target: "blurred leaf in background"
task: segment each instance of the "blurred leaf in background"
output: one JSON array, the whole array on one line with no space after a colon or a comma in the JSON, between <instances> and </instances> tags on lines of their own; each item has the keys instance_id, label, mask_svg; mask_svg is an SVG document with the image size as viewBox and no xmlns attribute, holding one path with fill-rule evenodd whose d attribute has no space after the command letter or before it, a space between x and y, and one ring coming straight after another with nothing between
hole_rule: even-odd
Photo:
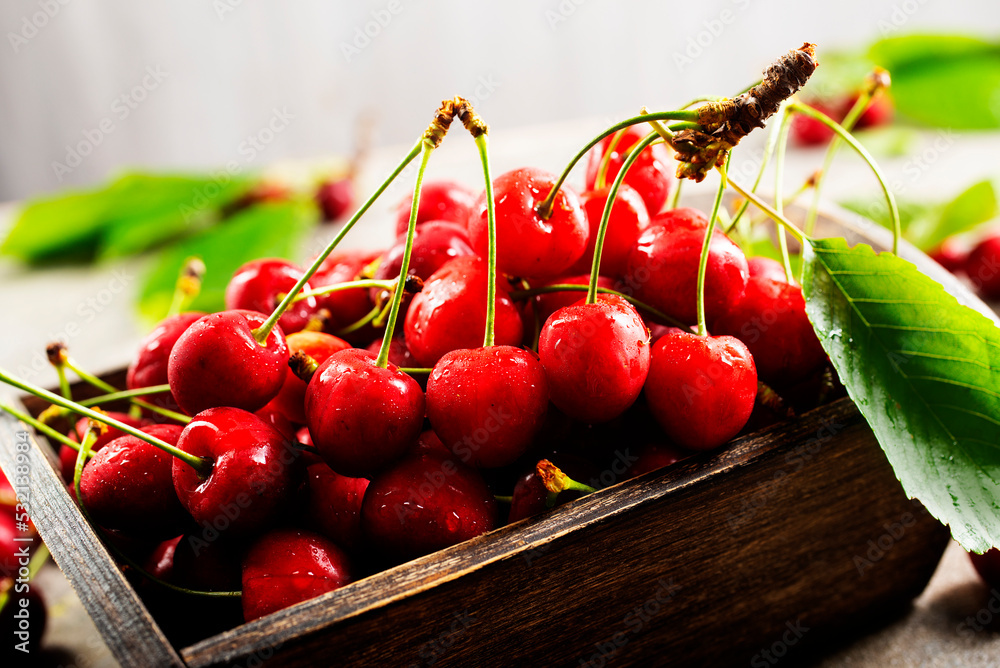
<instances>
[{"instance_id":1,"label":"blurred leaf in background","mask_svg":"<svg viewBox=\"0 0 1000 668\"><path fill-rule=\"evenodd\" d=\"M168 313L178 276L189 257L201 257L206 267L199 296L188 306L188 310L219 311L225 308L224 297L227 284L237 269L250 260L267 257L292 258L304 235L315 222L315 208L308 202L285 201L281 202L265 202L238 212L221 224L204 230L169 247L161 253L146 276L139 297L139 309L142 315L152 321L160 320Z\"/></svg>"},{"instance_id":2,"label":"blurred leaf in background","mask_svg":"<svg viewBox=\"0 0 1000 668\"><path fill-rule=\"evenodd\" d=\"M971 186L951 200L933 203L904 200L898 201L903 237L925 252L935 251L948 237L968 232L997 217L1000 212L995 186L992 181L984 180ZM845 208L867 217L891 229L891 222L884 198L879 196L869 199L840 202Z\"/></svg>"},{"instance_id":3,"label":"blurred leaf in background","mask_svg":"<svg viewBox=\"0 0 1000 668\"><path fill-rule=\"evenodd\" d=\"M256 182L255 178L242 176L170 175L131 172L122 175L106 186L92 190L63 193L30 201L22 209L7 237L0 246L0 254L10 256L32 265L60 262L115 258L138 253L206 227L217 220L222 209L246 194Z\"/></svg>"}]
</instances>

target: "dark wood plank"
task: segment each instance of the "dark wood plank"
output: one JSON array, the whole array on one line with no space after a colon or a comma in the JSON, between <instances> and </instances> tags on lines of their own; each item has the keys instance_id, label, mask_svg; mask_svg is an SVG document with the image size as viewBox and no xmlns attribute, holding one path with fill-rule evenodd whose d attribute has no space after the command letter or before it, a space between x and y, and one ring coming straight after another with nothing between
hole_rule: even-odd
<instances>
[{"instance_id":1,"label":"dark wood plank","mask_svg":"<svg viewBox=\"0 0 1000 668\"><path fill-rule=\"evenodd\" d=\"M947 542L948 531L907 500L862 418L850 402L842 401L728 448L599 492L550 513L376 575L335 592L207 640L181 652L191 666L225 665L269 657L274 665L304 666L332 662L360 665L408 665L436 658L435 665L574 665L614 646L615 665L646 663L659 656L676 666L748 659L797 623L811 629L802 647L858 620L859 611L907 602L925 586ZM869 540L878 540L895 522L907 525L889 549L860 574L854 556L865 556ZM747 512L741 504L758 494L761 505ZM647 604L656 614L634 613Z\"/></svg>"},{"instance_id":2,"label":"dark wood plank","mask_svg":"<svg viewBox=\"0 0 1000 668\"><path fill-rule=\"evenodd\" d=\"M33 431L7 414L0 411L0 467L12 482L16 480L16 465L27 466L30 515L57 564L71 583L115 658L124 666L184 666L183 661L163 634L74 503L53 467L51 450L37 441ZM25 462L18 462L16 448L18 442L30 443Z\"/></svg>"}]
</instances>

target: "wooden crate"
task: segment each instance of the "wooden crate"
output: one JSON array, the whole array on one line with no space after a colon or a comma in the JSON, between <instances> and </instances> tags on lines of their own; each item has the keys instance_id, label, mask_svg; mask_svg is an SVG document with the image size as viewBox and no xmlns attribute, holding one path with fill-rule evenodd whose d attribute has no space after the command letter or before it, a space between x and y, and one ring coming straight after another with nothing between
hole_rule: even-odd
<instances>
[{"instance_id":1,"label":"wooden crate","mask_svg":"<svg viewBox=\"0 0 1000 668\"><path fill-rule=\"evenodd\" d=\"M0 467L13 479L18 465L28 467L31 515L55 559L73 585L115 657L125 666L322 665L589 665L723 665L739 662L763 666L788 654L799 654L884 622L886 615L905 608L926 585L947 543L949 533L917 504L907 499L866 423L848 398L739 439L720 451L698 455L668 468L617 484L544 514L369 577L341 589L188 646L174 647L77 509L55 471L52 451L8 415L0 418ZM902 253L977 309L987 309L945 272L909 246ZM885 248L885 231L839 224L832 231ZM15 460L18 442L31 443L22 463Z\"/></svg>"}]
</instances>

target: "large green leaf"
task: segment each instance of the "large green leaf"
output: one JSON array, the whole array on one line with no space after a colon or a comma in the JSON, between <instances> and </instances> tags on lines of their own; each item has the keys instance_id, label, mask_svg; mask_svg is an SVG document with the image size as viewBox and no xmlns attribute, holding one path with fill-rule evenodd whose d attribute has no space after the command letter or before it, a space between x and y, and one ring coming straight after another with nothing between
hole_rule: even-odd
<instances>
[{"instance_id":1,"label":"large green leaf","mask_svg":"<svg viewBox=\"0 0 1000 668\"><path fill-rule=\"evenodd\" d=\"M190 310L215 311L224 309L225 288L236 269L250 260L263 257L291 258L297 249L303 234L315 219L315 210L308 203L288 202L261 204L242 211L222 224L207 229L164 250L146 278L140 294L139 312L151 320L159 320L165 315L170 305L178 275L186 260L193 256L201 257L206 266L201 292L190 306Z\"/></svg>"},{"instance_id":2,"label":"large green leaf","mask_svg":"<svg viewBox=\"0 0 1000 668\"><path fill-rule=\"evenodd\" d=\"M812 240L806 247L804 288L807 312L844 385L873 430L908 495L920 499L933 515L950 526L954 537L966 548L980 552L1000 544L1000 330L987 318L958 301L909 262L887 253L876 254L869 246L848 247L844 239Z\"/></svg>"},{"instance_id":3,"label":"large green leaf","mask_svg":"<svg viewBox=\"0 0 1000 668\"><path fill-rule=\"evenodd\" d=\"M220 179L206 175L127 173L103 187L88 191L78 191L40 198L30 202L23 208L0 249L0 253L15 257L29 263L37 263L66 258L88 259L99 253L104 257L115 257L141 251L188 231L200 214L212 212L241 195L252 185L253 179L245 177Z\"/></svg>"}]
</instances>

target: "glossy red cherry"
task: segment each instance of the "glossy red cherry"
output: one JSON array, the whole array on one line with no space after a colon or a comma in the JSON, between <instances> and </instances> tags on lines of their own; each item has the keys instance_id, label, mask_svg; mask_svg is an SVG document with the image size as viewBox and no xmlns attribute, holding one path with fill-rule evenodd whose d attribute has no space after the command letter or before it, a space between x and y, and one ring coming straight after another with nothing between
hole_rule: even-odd
<instances>
[{"instance_id":1,"label":"glossy red cherry","mask_svg":"<svg viewBox=\"0 0 1000 668\"><path fill-rule=\"evenodd\" d=\"M744 295L736 305L714 323L712 331L717 334L728 334L741 340L746 345L753 357L758 375L765 382L774 386L786 387L807 377L826 360L826 355L807 316L801 287L787 282L781 265L775 261L758 258L750 266L750 275Z\"/></svg>"},{"instance_id":2,"label":"glossy red cherry","mask_svg":"<svg viewBox=\"0 0 1000 668\"><path fill-rule=\"evenodd\" d=\"M361 511L363 499L370 480L363 478L352 478L338 474L323 462L309 465L307 472L307 513L313 524L328 538L349 551L359 549L362 542Z\"/></svg>"},{"instance_id":3,"label":"glossy red cherry","mask_svg":"<svg viewBox=\"0 0 1000 668\"><path fill-rule=\"evenodd\" d=\"M391 464L405 453L421 431L425 410L424 394L417 382L393 365L383 368L376 367L376 355L361 349L348 349L333 354L316 371L307 387L305 409L309 430L316 448L334 471L351 477L369 477Z\"/></svg>"},{"instance_id":4,"label":"glossy red cherry","mask_svg":"<svg viewBox=\"0 0 1000 668\"><path fill-rule=\"evenodd\" d=\"M603 247L600 271L600 275L616 278L624 274L628 255L642 231L649 225L650 219L645 206L637 191L623 183L617 194L616 199L611 211ZM590 274L600 222L608 197L610 186L596 190L586 191L580 196L589 224L590 230L587 249L578 261L570 268L568 273Z\"/></svg>"},{"instance_id":5,"label":"glossy red cherry","mask_svg":"<svg viewBox=\"0 0 1000 668\"><path fill-rule=\"evenodd\" d=\"M432 367L446 353L454 350L482 346L486 325L487 263L478 257L464 256L450 261L426 280L422 291L414 296L407 313L404 330L407 347L422 367ZM523 334L523 324L519 311L504 288L504 281L498 276L495 303L495 336L497 345L520 345Z\"/></svg>"},{"instance_id":6,"label":"glossy red cherry","mask_svg":"<svg viewBox=\"0 0 1000 668\"><path fill-rule=\"evenodd\" d=\"M674 328L659 340L653 348L650 369L645 388L646 398L651 412L670 438L679 445L692 450L709 450L726 443L742 429L752 413L757 390L757 374L751 354L742 342L731 336L699 336Z\"/></svg>"},{"instance_id":7,"label":"glossy red cherry","mask_svg":"<svg viewBox=\"0 0 1000 668\"><path fill-rule=\"evenodd\" d=\"M244 534L259 530L278 517L293 492L298 471L298 456L284 436L253 414L236 408L211 408L199 414L184 428L177 445L181 450L213 462L211 471L203 480L194 468L179 460L173 461L173 483L179 500L198 524L234 534Z\"/></svg>"},{"instance_id":8,"label":"glossy red cherry","mask_svg":"<svg viewBox=\"0 0 1000 668\"><path fill-rule=\"evenodd\" d=\"M560 292L544 293L536 296L536 306L539 318L543 324L552 314L561 308L575 304L585 297L586 293L579 291L564 291ZM588 272L587 274L557 278L543 283L540 287L557 284L564 284L588 286L590 281L590 276ZM598 276L598 287L612 289L616 286L615 282L612 278L604 276Z\"/></svg>"},{"instance_id":9,"label":"glossy red cherry","mask_svg":"<svg viewBox=\"0 0 1000 668\"><path fill-rule=\"evenodd\" d=\"M261 408L277 395L286 377L289 352L279 325L269 333L264 346L254 339L253 330L260 327L267 318L259 312L232 310L207 315L192 324L179 337L170 355L168 365L168 380L172 392L180 407L190 416L212 407L229 406L253 412Z\"/></svg>"},{"instance_id":10,"label":"glossy red cherry","mask_svg":"<svg viewBox=\"0 0 1000 668\"><path fill-rule=\"evenodd\" d=\"M173 456L132 435L123 435L107 444L83 468L80 483L82 502L96 523L105 528L120 531L129 536L162 539L178 535L190 519L177 497L172 479ZM175 446L183 428L175 425L153 425L142 428L144 432Z\"/></svg>"},{"instance_id":11,"label":"glossy red cherry","mask_svg":"<svg viewBox=\"0 0 1000 668\"><path fill-rule=\"evenodd\" d=\"M539 354L548 382L552 403L572 418L589 423L605 422L622 414L640 394L649 369L650 357L648 332L640 316L630 304L616 295L599 294L595 304L578 303L555 312L542 327L539 343Z\"/></svg>"},{"instance_id":12,"label":"glossy red cherry","mask_svg":"<svg viewBox=\"0 0 1000 668\"><path fill-rule=\"evenodd\" d=\"M476 192L458 182L447 180L424 181L422 186L416 224L421 225L429 221L446 221L466 226L469 219L475 208ZM396 218L396 236L404 235L407 231L412 201L412 194L402 200L397 207Z\"/></svg>"},{"instance_id":13,"label":"glossy red cherry","mask_svg":"<svg viewBox=\"0 0 1000 668\"><path fill-rule=\"evenodd\" d=\"M988 237L980 242L970 253L964 265L964 271L981 296L989 300L1000 300L1000 235Z\"/></svg>"},{"instance_id":14,"label":"glossy red cherry","mask_svg":"<svg viewBox=\"0 0 1000 668\"><path fill-rule=\"evenodd\" d=\"M969 251L964 245L954 237L950 237L943 242L937 249L928 253L931 258L947 270L953 273L963 272L968 259Z\"/></svg>"},{"instance_id":15,"label":"glossy red cherry","mask_svg":"<svg viewBox=\"0 0 1000 668\"><path fill-rule=\"evenodd\" d=\"M126 378L126 387L130 389L166 384L168 380L168 362L170 353L177 340L189 326L207 314L200 312L187 312L165 318L140 343L138 353L129 367ZM177 412L179 408L171 392L143 397L148 401Z\"/></svg>"},{"instance_id":16,"label":"glossy red cherry","mask_svg":"<svg viewBox=\"0 0 1000 668\"><path fill-rule=\"evenodd\" d=\"M629 256L622 291L628 293L684 323L692 324L697 321L696 299L698 270L705 231L682 225L671 226L652 224L638 239ZM705 278L705 312L707 321L711 322L725 313L742 297L748 278L747 260L740 248L722 233L716 231L711 239Z\"/></svg>"},{"instance_id":17,"label":"glossy red cherry","mask_svg":"<svg viewBox=\"0 0 1000 668\"><path fill-rule=\"evenodd\" d=\"M709 220L705 213L697 209L689 207L677 207L679 208L670 209L663 211L650 219L650 226L662 226L668 228L681 228L704 231L709 224Z\"/></svg>"},{"instance_id":18,"label":"glossy red cherry","mask_svg":"<svg viewBox=\"0 0 1000 668\"><path fill-rule=\"evenodd\" d=\"M351 348L350 344L342 339L322 332L303 331L288 335L286 339L290 354L300 352L309 356L319 365L333 354L341 350ZM288 367L283 385L277 396L266 406L283 415L290 421L297 424L305 424L306 420L304 405L306 389L306 384Z\"/></svg>"},{"instance_id":19,"label":"glossy red cherry","mask_svg":"<svg viewBox=\"0 0 1000 668\"><path fill-rule=\"evenodd\" d=\"M226 289L225 298L226 308L231 310L241 309L269 314L275 309L287 293L291 291L303 274L303 270L286 260L275 258L266 258L251 261L243 265L235 272ZM304 300L293 303L282 315L278 322L283 331L288 334L302 330L318 310L316 298L310 297ZM307 282L302 290L312 289Z\"/></svg>"},{"instance_id":20,"label":"glossy red cherry","mask_svg":"<svg viewBox=\"0 0 1000 668\"><path fill-rule=\"evenodd\" d=\"M496 224L496 251L498 272L524 278L549 278L565 273L583 254L586 249L589 236L589 225L577 195L564 185L554 199L551 217L543 220L536 210L548 195L556 180L554 175L536 168L520 168L502 174L493 181ZM489 243L487 217L486 197L484 193L478 198L476 211L469 220L469 234L473 246L482 257L486 257Z\"/></svg>"},{"instance_id":21,"label":"glossy red cherry","mask_svg":"<svg viewBox=\"0 0 1000 668\"><path fill-rule=\"evenodd\" d=\"M415 558L464 541L492 530L496 525L496 503L492 493L476 470L448 457L425 451L418 451L410 454L394 466L373 479L366 493L362 509L362 524L366 537L386 558L399 562Z\"/></svg>"},{"instance_id":22,"label":"glossy red cherry","mask_svg":"<svg viewBox=\"0 0 1000 668\"><path fill-rule=\"evenodd\" d=\"M673 161L663 144L656 144L646 148L635 161L622 182L632 188L641 196L650 217L659 212L668 198L672 182L671 173ZM627 155L635 146L651 129L647 125L631 126L625 130L612 152L605 178L605 184L610 185L618 174ZM586 185L589 190L593 190L596 182L596 178L603 158L614 139L613 135L602 140L599 145L589 152L586 168Z\"/></svg>"},{"instance_id":23,"label":"glossy red cherry","mask_svg":"<svg viewBox=\"0 0 1000 668\"><path fill-rule=\"evenodd\" d=\"M481 468L491 468L509 465L525 453L544 422L549 400L545 372L539 360L532 352L510 346L493 346L486 348L456 350L444 355L435 366L429 377L427 387L427 415L435 432L462 462Z\"/></svg>"},{"instance_id":24,"label":"glossy red cherry","mask_svg":"<svg viewBox=\"0 0 1000 668\"><path fill-rule=\"evenodd\" d=\"M466 228L458 224L444 221L429 221L417 228L414 238L408 273L426 279L451 259L458 257L476 255L470 244ZM395 279L399 275L405 249L405 239L401 239L384 254L374 277L383 280Z\"/></svg>"},{"instance_id":25,"label":"glossy red cherry","mask_svg":"<svg viewBox=\"0 0 1000 668\"><path fill-rule=\"evenodd\" d=\"M415 368L420 366L408 348L404 337L400 336L396 336L390 341L389 362L394 365L401 368ZM369 352L373 353L377 356L381 348L383 340L380 338L371 342L366 348Z\"/></svg>"},{"instance_id":26,"label":"glossy red cherry","mask_svg":"<svg viewBox=\"0 0 1000 668\"><path fill-rule=\"evenodd\" d=\"M243 561L242 578L242 601L244 617L248 622L344 586L352 581L352 568L346 554L329 540L317 534L295 529L276 529L263 536L252 545Z\"/></svg>"},{"instance_id":27,"label":"glossy red cherry","mask_svg":"<svg viewBox=\"0 0 1000 668\"><path fill-rule=\"evenodd\" d=\"M77 451L63 444L59 449L60 465L60 471L66 482L72 482L75 470L75 465L77 457ZM98 435L91 447L92 452L97 452L108 443L124 435L119 429L109 426L103 434ZM148 420L136 418L122 412L109 411L107 415L133 427L140 428L149 424ZM87 430L90 422L89 418L80 418L68 436L79 443Z\"/></svg>"},{"instance_id":28,"label":"glossy red cherry","mask_svg":"<svg viewBox=\"0 0 1000 668\"><path fill-rule=\"evenodd\" d=\"M333 222L342 218L351 210L354 199L354 184L350 177L335 179L324 180L316 190L315 199L321 213L321 219L325 222Z\"/></svg>"},{"instance_id":29,"label":"glossy red cherry","mask_svg":"<svg viewBox=\"0 0 1000 668\"><path fill-rule=\"evenodd\" d=\"M363 318L373 307L367 288L355 288L333 292L316 298L318 307L329 312L330 320L326 329L332 333ZM382 251L334 251L321 265L310 281L311 285L318 287L354 281L359 279L361 272L375 260L382 255Z\"/></svg>"}]
</instances>

